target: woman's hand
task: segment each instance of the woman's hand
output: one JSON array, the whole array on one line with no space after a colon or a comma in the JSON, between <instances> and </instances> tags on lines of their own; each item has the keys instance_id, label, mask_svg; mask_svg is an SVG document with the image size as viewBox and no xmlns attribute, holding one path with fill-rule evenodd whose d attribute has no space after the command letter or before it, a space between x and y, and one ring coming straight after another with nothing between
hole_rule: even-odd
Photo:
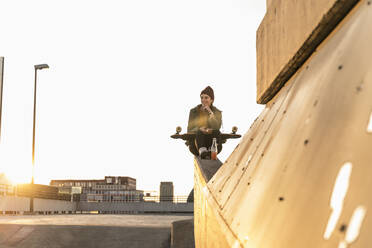
<instances>
[{"instance_id":1,"label":"woman's hand","mask_svg":"<svg viewBox=\"0 0 372 248\"><path fill-rule=\"evenodd\" d=\"M210 106L205 105L205 107L203 104L202 109L207 112L208 112L209 116L209 118L215 118L214 114L210 107Z\"/></svg>"},{"instance_id":2,"label":"woman's hand","mask_svg":"<svg viewBox=\"0 0 372 248\"><path fill-rule=\"evenodd\" d=\"M200 131L204 133L205 134L211 134L212 133L212 129L203 127L200 127Z\"/></svg>"},{"instance_id":3,"label":"woman's hand","mask_svg":"<svg viewBox=\"0 0 372 248\"><path fill-rule=\"evenodd\" d=\"M214 113L213 112L209 106L207 105L202 107L204 108L203 109L209 113L210 115Z\"/></svg>"}]
</instances>

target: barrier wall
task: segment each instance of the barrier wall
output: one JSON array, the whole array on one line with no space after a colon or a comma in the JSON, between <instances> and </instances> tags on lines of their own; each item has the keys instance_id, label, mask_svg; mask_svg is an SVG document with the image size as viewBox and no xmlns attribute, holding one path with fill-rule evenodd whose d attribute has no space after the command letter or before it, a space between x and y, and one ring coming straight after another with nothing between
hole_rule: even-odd
<instances>
[{"instance_id":1,"label":"barrier wall","mask_svg":"<svg viewBox=\"0 0 372 248\"><path fill-rule=\"evenodd\" d=\"M0 211L7 211L22 212L29 211L30 205L30 199L25 197L5 196L0 196Z\"/></svg>"},{"instance_id":2,"label":"barrier wall","mask_svg":"<svg viewBox=\"0 0 372 248\"><path fill-rule=\"evenodd\" d=\"M65 213L73 212L85 212L96 211L104 213L122 212L129 213L133 212L134 213L193 213L194 206L193 203L183 203L161 202L158 203L154 202L74 202L58 200L42 199L34 198L34 212L67 212ZM25 197L5 196L0 196L0 211L9 212L29 212L30 208L30 199Z\"/></svg>"},{"instance_id":3,"label":"barrier wall","mask_svg":"<svg viewBox=\"0 0 372 248\"><path fill-rule=\"evenodd\" d=\"M47 212L61 212L63 211L68 212L72 212L77 210L77 203L75 202L66 201L58 200L42 199L34 198L34 211Z\"/></svg>"},{"instance_id":4,"label":"barrier wall","mask_svg":"<svg viewBox=\"0 0 372 248\"><path fill-rule=\"evenodd\" d=\"M88 211L111 212L127 212L150 213L173 213L171 212L178 213L193 213L193 203L182 203L162 202L158 203L148 202L124 202L126 203L118 202L79 202L78 204L77 211Z\"/></svg>"}]
</instances>

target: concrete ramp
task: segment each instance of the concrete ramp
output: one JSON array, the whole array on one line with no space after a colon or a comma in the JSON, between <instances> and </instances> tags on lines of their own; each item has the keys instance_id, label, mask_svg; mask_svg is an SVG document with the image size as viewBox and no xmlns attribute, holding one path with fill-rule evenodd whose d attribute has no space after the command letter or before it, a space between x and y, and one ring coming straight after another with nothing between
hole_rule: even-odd
<instances>
[{"instance_id":1,"label":"concrete ramp","mask_svg":"<svg viewBox=\"0 0 372 248\"><path fill-rule=\"evenodd\" d=\"M372 242L371 230L372 226L372 77L372 3L368 1L361 1L324 42L269 103L242 139L240 143L227 160L210 180L206 180L197 161L195 165L195 235L196 247L248 247L253 248L324 247L369 247Z\"/></svg>"}]
</instances>

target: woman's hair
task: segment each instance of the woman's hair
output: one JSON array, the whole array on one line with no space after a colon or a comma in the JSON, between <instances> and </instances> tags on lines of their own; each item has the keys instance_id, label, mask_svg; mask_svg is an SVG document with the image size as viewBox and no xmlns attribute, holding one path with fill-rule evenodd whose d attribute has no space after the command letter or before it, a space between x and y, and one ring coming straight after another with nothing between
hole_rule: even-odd
<instances>
[{"instance_id":1,"label":"woman's hair","mask_svg":"<svg viewBox=\"0 0 372 248\"><path fill-rule=\"evenodd\" d=\"M203 90L201 91L200 95L205 94L209 96L213 101L214 99L214 93L213 89L209 86L208 86Z\"/></svg>"}]
</instances>

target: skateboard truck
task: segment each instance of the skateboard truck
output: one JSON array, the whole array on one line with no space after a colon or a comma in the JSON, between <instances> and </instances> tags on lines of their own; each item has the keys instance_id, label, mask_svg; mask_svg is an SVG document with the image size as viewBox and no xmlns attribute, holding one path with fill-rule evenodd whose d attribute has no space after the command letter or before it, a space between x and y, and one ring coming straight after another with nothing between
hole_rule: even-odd
<instances>
[{"instance_id":1,"label":"skateboard truck","mask_svg":"<svg viewBox=\"0 0 372 248\"><path fill-rule=\"evenodd\" d=\"M180 134L180 133L182 130L181 126L177 126L176 129L176 134Z\"/></svg>"}]
</instances>

